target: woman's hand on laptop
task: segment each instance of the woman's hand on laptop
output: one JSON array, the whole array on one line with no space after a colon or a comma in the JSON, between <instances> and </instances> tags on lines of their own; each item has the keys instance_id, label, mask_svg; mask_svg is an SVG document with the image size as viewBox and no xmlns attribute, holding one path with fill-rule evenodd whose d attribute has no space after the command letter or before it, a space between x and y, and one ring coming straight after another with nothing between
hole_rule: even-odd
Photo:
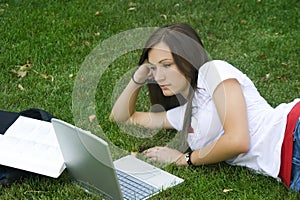
<instances>
[{"instance_id":1,"label":"woman's hand on laptop","mask_svg":"<svg viewBox=\"0 0 300 200\"><path fill-rule=\"evenodd\" d=\"M178 165L183 165L186 163L183 163L181 164L176 161L182 160L181 157L185 155L179 151L175 149L167 148L169 147L163 147L158 146L147 149L143 152L144 156L151 160L151 161L155 161L163 163L175 163Z\"/></svg>"}]
</instances>

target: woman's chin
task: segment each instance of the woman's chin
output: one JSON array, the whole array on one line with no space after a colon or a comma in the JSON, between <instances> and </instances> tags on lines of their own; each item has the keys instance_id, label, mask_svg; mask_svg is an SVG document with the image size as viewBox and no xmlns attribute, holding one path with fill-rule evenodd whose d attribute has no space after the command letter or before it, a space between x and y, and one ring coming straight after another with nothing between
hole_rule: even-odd
<instances>
[{"instance_id":1,"label":"woman's chin","mask_svg":"<svg viewBox=\"0 0 300 200\"><path fill-rule=\"evenodd\" d=\"M162 91L165 97L166 96L173 96L174 94L172 91L168 90L164 90Z\"/></svg>"}]
</instances>

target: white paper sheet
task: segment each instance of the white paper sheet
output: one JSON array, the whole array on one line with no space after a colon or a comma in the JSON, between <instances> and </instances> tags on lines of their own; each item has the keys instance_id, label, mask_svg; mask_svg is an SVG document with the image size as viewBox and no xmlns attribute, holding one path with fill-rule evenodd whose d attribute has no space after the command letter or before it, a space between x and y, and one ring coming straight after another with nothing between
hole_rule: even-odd
<instances>
[{"instance_id":1,"label":"white paper sheet","mask_svg":"<svg viewBox=\"0 0 300 200\"><path fill-rule=\"evenodd\" d=\"M0 135L0 164L36 173L56 178L60 175L65 168L63 157L51 123L26 117L20 116L9 128L4 135Z\"/></svg>"}]
</instances>

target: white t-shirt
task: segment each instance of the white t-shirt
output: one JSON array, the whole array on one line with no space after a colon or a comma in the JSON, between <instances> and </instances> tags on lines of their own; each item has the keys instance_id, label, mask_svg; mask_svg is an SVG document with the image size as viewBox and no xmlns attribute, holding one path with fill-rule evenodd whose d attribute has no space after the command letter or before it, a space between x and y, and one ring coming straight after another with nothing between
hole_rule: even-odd
<instances>
[{"instance_id":1,"label":"white t-shirt","mask_svg":"<svg viewBox=\"0 0 300 200\"><path fill-rule=\"evenodd\" d=\"M217 140L224 132L223 127L219 118L212 96L215 89L223 80L234 78L240 83L246 101L250 136L250 148L248 152L240 155L226 162L230 164L235 165L246 166L265 174L274 177L278 176L280 168L281 150L286 124L287 115L292 108L300 99L297 99L290 103L286 104L281 104L275 108L272 108L259 93L251 80L244 74L236 68L224 61L214 60L203 65L199 70L197 87L192 104L192 114L191 125L193 132L188 134L188 144L192 150L199 149ZM182 131L184 114L187 106L185 105L167 111L167 119L175 129Z\"/></svg>"}]
</instances>

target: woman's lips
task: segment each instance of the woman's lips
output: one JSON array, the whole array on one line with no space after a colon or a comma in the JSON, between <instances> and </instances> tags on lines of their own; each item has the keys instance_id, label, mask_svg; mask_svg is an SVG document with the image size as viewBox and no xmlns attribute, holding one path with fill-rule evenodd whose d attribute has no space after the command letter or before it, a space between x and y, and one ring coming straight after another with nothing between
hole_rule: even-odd
<instances>
[{"instance_id":1,"label":"woman's lips","mask_svg":"<svg viewBox=\"0 0 300 200\"><path fill-rule=\"evenodd\" d=\"M168 87L168 85L159 85L161 89L167 89Z\"/></svg>"}]
</instances>

